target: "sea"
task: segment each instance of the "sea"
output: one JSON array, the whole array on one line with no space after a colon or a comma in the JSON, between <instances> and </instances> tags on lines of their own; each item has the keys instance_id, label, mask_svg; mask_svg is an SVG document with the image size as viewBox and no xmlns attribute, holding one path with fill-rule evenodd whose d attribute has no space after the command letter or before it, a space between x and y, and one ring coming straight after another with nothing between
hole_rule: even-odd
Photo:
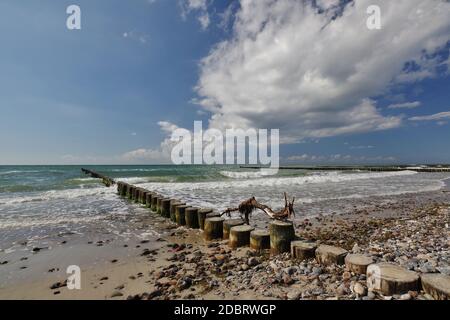
<instances>
[{"instance_id":1,"label":"sea","mask_svg":"<svg viewBox=\"0 0 450 320\"><path fill-rule=\"evenodd\" d=\"M299 170L280 170L277 175L269 176L258 170L241 168L237 166L199 166L149 165L145 166L83 166L120 181L128 182L173 198L182 200L189 205L204 208L212 208L219 212L229 207L235 207L242 201L254 196L259 202L270 206L274 209L280 209L284 204L284 191L291 198L295 198L296 219L320 215L345 213L355 208L370 205L373 199L391 201L396 196L435 192L444 188L450 173L419 173L412 171L389 172ZM149 214L148 209L119 197L115 187L107 188L99 180L84 175L81 171L81 166L0 166L0 250L6 251L24 242L40 241L60 237L67 234L77 235L81 238L96 233L107 234L122 238L155 236L153 228L135 230L130 222L140 216ZM252 219L269 220L263 213L255 212Z\"/></svg>"}]
</instances>

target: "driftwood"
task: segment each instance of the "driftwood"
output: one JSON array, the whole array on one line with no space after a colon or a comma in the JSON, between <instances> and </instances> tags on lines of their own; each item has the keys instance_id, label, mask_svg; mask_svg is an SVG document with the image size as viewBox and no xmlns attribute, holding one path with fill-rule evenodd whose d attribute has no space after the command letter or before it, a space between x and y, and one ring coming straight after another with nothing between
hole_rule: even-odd
<instances>
[{"instance_id":1,"label":"driftwood","mask_svg":"<svg viewBox=\"0 0 450 320\"><path fill-rule=\"evenodd\" d=\"M267 214L270 218L278 220L283 220L290 219L292 215L295 216L294 207L293 209L295 198L292 199L292 203L288 201L286 192L284 193L285 199L285 206L282 210L278 211L274 211L269 207L256 201L255 196L249 199L244 201L236 208L229 208L222 212L221 216L222 215L226 214L230 216L232 212L240 211L241 217L244 216L243 220L244 220L246 224L249 224L249 217L253 211L257 209L261 210Z\"/></svg>"}]
</instances>

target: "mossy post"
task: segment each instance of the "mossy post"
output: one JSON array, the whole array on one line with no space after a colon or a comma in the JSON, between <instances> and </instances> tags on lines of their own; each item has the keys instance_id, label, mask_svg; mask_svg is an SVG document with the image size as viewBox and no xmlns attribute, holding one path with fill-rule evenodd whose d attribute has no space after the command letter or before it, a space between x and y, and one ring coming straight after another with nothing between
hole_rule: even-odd
<instances>
[{"instance_id":1,"label":"mossy post","mask_svg":"<svg viewBox=\"0 0 450 320\"><path fill-rule=\"evenodd\" d=\"M176 222L176 208L177 206L186 205L186 203L184 203L178 200L171 200L170 205L170 219L172 222Z\"/></svg>"},{"instance_id":2,"label":"mossy post","mask_svg":"<svg viewBox=\"0 0 450 320\"><path fill-rule=\"evenodd\" d=\"M223 224L225 220L224 218L220 217L215 217L211 218L207 218L205 221L204 230L204 239L208 241L210 241L216 239L222 239L223 235Z\"/></svg>"},{"instance_id":3,"label":"mossy post","mask_svg":"<svg viewBox=\"0 0 450 320\"><path fill-rule=\"evenodd\" d=\"M205 208L203 209L199 209L197 214L198 214L199 229L204 230L204 224L205 220L207 217L207 215L213 213L213 209L209 208Z\"/></svg>"},{"instance_id":4,"label":"mossy post","mask_svg":"<svg viewBox=\"0 0 450 320\"><path fill-rule=\"evenodd\" d=\"M162 197L158 197L157 202L157 214L161 214L162 212L162 208L161 206L162 200L165 198L161 196Z\"/></svg>"},{"instance_id":5,"label":"mossy post","mask_svg":"<svg viewBox=\"0 0 450 320\"><path fill-rule=\"evenodd\" d=\"M127 183L123 183L122 181L122 186L120 195L123 197L126 197L127 195L129 185Z\"/></svg>"},{"instance_id":6,"label":"mossy post","mask_svg":"<svg viewBox=\"0 0 450 320\"><path fill-rule=\"evenodd\" d=\"M152 192L148 192L146 195L146 206L149 208L151 208L151 203L153 194Z\"/></svg>"},{"instance_id":7,"label":"mossy post","mask_svg":"<svg viewBox=\"0 0 450 320\"><path fill-rule=\"evenodd\" d=\"M199 229L198 214L198 208L190 207L192 208L187 208L185 211L185 217L186 227L193 229Z\"/></svg>"},{"instance_id":8,"label":"mossy post","mask_svg":"<svg viewBox=\"0 0 450 320\"><path fill-rule=\"evenodd\" d=\"M229 244L231 248L235 249L239 247L249 246L250 242L250 235L254 228L248 225L238 225L240 226L235 226L230 229Z\"/></svg>"},{"instance_id":9,"label":"mossy post","mask_svg":"<svg viewBox=\"0 0 450 320\"><path fill-rule=\"evenodd\" d=\"M185 216L185 212L187 208L189 208L190 207L186 205L176 206L176 223L181 226L185 226L186 225Z\"/></svg>"},{"instance_id":10,"label":"mossy post","mask_svg":"<svg viewBox=\"0 0 450 320\"><path fill-rule=\"evenodd\" d=\"M171 199L168 199L166 198L161 200L161 215L166 218L170 218L170 207Z\"/></svg>"},{"instance_id":11,"label":"mossy post","mask_svg":"<svg viewBox=\"0 0 450 320\"><path fill-rule=\"evenodd\" d=\"M250 234L250 248L259 251L270 249L270 233L266 230L259 229L252 231Z\"/></svg>"},{"instance_id":12,"label":"mossy post","mask_svg":"<svg viewBox=\"0 0 450 320\"><path fill-rule=\"evenodd\" d=\"M280 254L286 252L290 252L290 247L291 241L295 240L295 234L294 227L292 222L287 222L275 220L271 222L269 226L270 236L270 245L271 253L277 255L275 254Z\"/></svg>"},{"instance_id":13,"label":"mossy post","mask_svg":"<svg viewBox=\"0 0 450 320\"><path fill-rule=\"evenodd\" d=\"M134 202L138 203L139 201L140 196L141 188L136 188L135 191L134 196L133 198Z\"/></svg>"},{"instance_id":14,"label":"mossy post","mask_svg":"<svg viewBox=\"0 0 450 320\"><path fill-rule=\"evenodd\" d=\"M149 191L144 189L142 189L140 193L140 203L144 205L146 204L146 196Z\"/></svg>"},{"instance_id":15,"label":"mossy post","mask_svg":"<svg viewBox=\"0 0 450 320\"><path fill-rule=\"evenodd\" d=\"M242 219L227 219L229 220L225 220L223 224L223 239L225 240L229 239L230 231L232 227L237 226L243 225L244 223Z\"/></svg>"},{"instance_id":16,"label":"mossy post","mask_svg":"<svg viewBox=\"0 0 450 320\"><path fill-rule=\"evenodd\" d=\"M120 196L122 193L123 186L124 186L122 182L118 182L117 185L117 191Z\"/></svg>"},{"instance_id":17,"label":"mossy post","mask_svg":"<svg viewBox=\"0 0 450 320\"><path fill-rule=\"evenodd\" d=\"M152 196L151 210L154 212L158 211L157 210L157 202L159 197L163 197L161 195L155 194L153 195Z\"/></svg>"},{"instance_id":18,"label":"mossy post","mask_svg":"<svg viewBox=\"0 0 450 320\"><path fill-rule=\"evenodd\" d=\"M132 185L128 185L127 188L127 197L130 201L131 200L134 192L134 188L136 188Z\"/></svg>"}]
</instances>

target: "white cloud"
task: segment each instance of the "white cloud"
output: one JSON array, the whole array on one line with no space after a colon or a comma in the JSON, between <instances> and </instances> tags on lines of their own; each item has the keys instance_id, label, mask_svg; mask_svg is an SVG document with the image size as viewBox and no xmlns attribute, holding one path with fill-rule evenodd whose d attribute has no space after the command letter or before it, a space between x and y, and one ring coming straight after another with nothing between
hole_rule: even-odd
<instances>
[{"instance_id":1,"label":"white cloud","mask_svg":"<svg viewBox=\"0 0 450 320\"><path fill-rule=\"evenodd\" d=\"M325 155L315 155L304 154L300 155L293 155L285 158L286 161L290 163L321 164L353 164L376 163L391 163L395 162L398 158L391 156L358 156L337 154Z\"/></svg>"},{"instance_id":2,"label":"white cloud","mask_svg":"<svg viewBox=\"0 0 450 320\"><path fill-rule=\"evenodd\" d=\"M389 1L358 0L346 6L344 10L333 1L318 1L327 10L313 8L310 1L284 0L241 0L235 19L231 38L217 44L202 61L200 77L196 90L199 96L198 103L206 110L213 113L209 126L221 129L231 127L279 128L284 142L297 142L308 137L316 138L396 128L402 124L401 116L383 116L372 97L386 93L390 87L400 82L422 79L433 75L433 68L438 61L426 59L424 52L429 54L441 49L450 38L449 2L439 1L405 0ZM367 6L378 3L382 8L382 30L370 30L366 28ZM417 68L405 71L405 62L414 61Z\"/></svg>"},{"instance_id":3,"label":"white cloud","mask_svg":"<svg viewBox=\"0 0 450 320\"><path fill-rule=\"evenodd\" d=\"M388 109L409 109L416 108L420 106L421 106L421 102L417 101L413 101L415 102L409 102L396 104L392 104L388 106Z\"/></svg>"},{"instance_id":4,"label":"white cloud","mask_svg":"<svg viewBox=\"0 0 450 320\"><path fill-rule=\"evenodd\" d=\"M210 16L208 10L208 0L180 0L180 3L182 11L181 15L186 20L187 15L193 12L197 13L197 18L203 30L205 30L209 27L210 23Z\"/></svg>"},{"instance_id":5,"label":"white cloud","mask_svg":"<svg viewBox=\"0 0 450 320\"><path fill-rule=\"evenodd\" d=\"M437 121L441 120L450 119L450 111L446 111L448 112L443 112L431 115L423 116L418 116L409 118L410 121Z\"/></svg>"},{"instance_id":6,"label":"white cloud","mask_svg":"<svg viewBox=\"0 0 450 320\"><path fill-rule=\"evenodd\" d=\"M139 42L139 43L143 44L147 44L149 40L149 35L135 31L127 31L122 34L122 36L124 39L128 39Z\"/></svg>"}]
</instances>

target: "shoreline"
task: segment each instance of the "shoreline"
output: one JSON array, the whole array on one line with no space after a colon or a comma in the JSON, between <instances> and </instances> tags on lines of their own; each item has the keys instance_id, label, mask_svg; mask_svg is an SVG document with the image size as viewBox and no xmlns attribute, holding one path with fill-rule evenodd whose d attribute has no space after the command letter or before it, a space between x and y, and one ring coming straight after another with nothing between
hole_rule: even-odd
<instances>
[{"instance_id":1,"label":"shoreline","mask_svg":"<svg viewBox=\"0 0 450 320\"><path fill-rule=\"evenodd\" d=\"M24 267L29 276L13 280L0 286L0 299L226 299L356 299L353 288L356 283L364 284L364 277L346 274L342 266L323 267L312 260L297 263L286 254L274 257L257 255L246 247L232 252L225 241L207 243L202 239L200 231L178 227L155 213L149 213L147 219L142 220L142 228L149 224L161 234L160 238L139 241L133 240L93 240L88 243L61 243L58 247L33 253L19 250L16 260L0 266L0 272L3 268L18 269ZM388 261L411 268L417 272L449 272L450 250L449 212L450 194L442 190L440 199L422 200L420 207L413 200L409 205L417 210L411 213L404 203L389 203L366 210L358 209L347 214L318 216L296 223L296 232L303 238L341 247L350 251L371 255L377 261ZM82 275L82 290L68 290L65 286L54 289L49 288L67 278L65 271L67 261L84 255L84 259L79 259ZM419 292L410 294L410 299L430 299L429 295ZM386 299L384 297L367 293L359 299ZM409 249L412 235L417 235L415 248ZM408 204L408 197L403 198ZM401 297L387 297L397 299Z\"/></svg>"}]
</instances>

